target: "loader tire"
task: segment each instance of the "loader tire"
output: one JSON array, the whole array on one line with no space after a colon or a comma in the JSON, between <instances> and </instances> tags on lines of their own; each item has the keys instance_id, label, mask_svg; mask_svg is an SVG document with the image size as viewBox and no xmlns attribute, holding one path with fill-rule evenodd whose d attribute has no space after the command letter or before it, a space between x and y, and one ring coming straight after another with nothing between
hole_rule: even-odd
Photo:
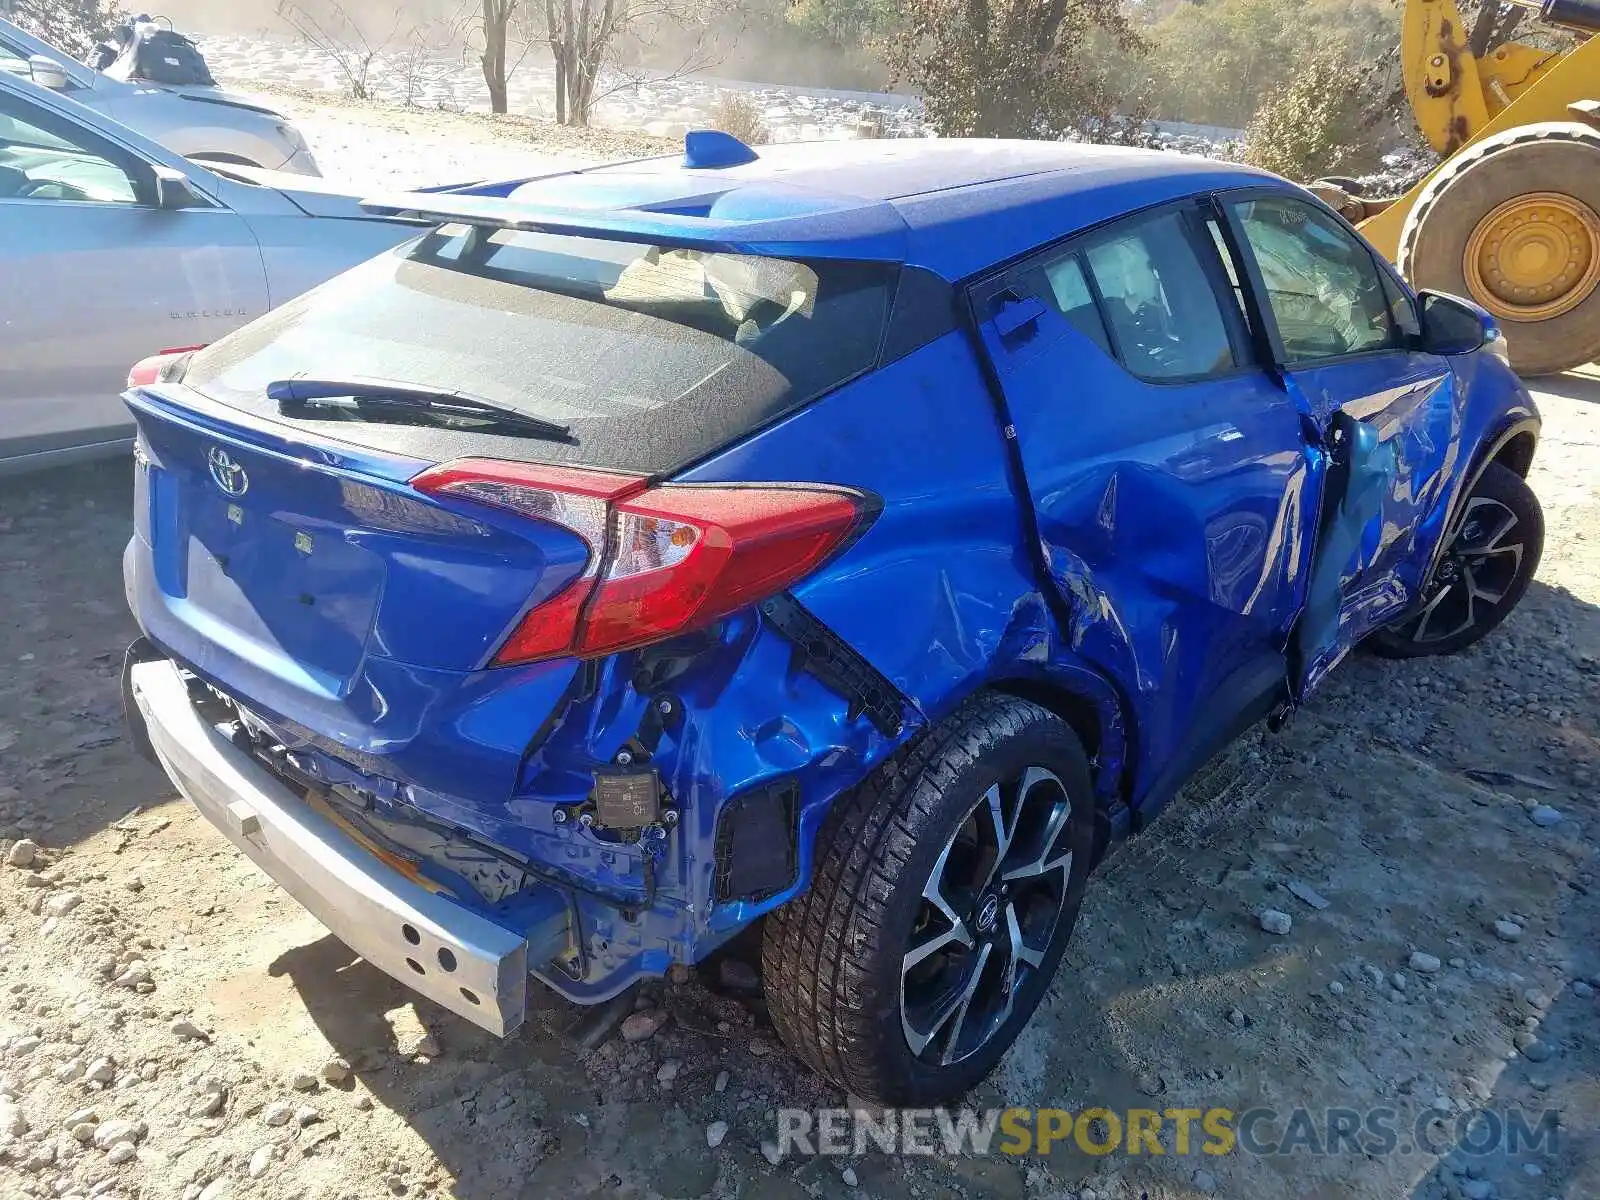
<instances>
[{"instance_id":1,"label":"loader tire","mask_svg":"<svg viewBox=\"0 0 1600 1200\"><path fill-rule=\"evenodd\" d=\"M1600 358L1600 131L1575 122L1544 122L1518 127L1484 139L1446 163L1423 190L1402 227L1398 266L1413 285L1470 297L1497 317L1506 336L1512 365L1523 376L1554 374Z\"/></svg>"}]
</instances>

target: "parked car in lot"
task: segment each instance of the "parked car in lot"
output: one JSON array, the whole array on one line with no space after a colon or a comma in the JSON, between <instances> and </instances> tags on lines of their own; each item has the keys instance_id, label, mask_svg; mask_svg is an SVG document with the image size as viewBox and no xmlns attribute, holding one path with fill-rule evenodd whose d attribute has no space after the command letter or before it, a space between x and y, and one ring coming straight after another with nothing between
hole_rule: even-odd
<instances>
[{"instance_id":1,"label":"parked car in lot","mask_svg":"<svg viewBox=\"0 0 1600 1200\"><path fill-rule=\"evenodd\" d=\"M121 395L130 362L154 348L195 346L214 340L302 291L420 231L414 223L375 217L320 180L264 172L226 177L184 159L66 99L0 73L0 268L7 279L0 296L0 475L129 450L134 429Z\"/></svg>"},{"instance_id":2,"label":"parked car in lot","mask_svg":"<svg viewBox=\"0 0 1600 1200\"><path fill-rule=\"evenodd\" d=\"M66 53L0 18L0 74L27 79L107 116L181 155L312 176L320 173L304 138L288 119L257 101L228 92L213 85L167 86L110 77L74 60Z\"/></svg>"},{"instance_id":3,"label":"parked car in lot","mask_svg":"<svg viewBox=\"0 0 1600 1200\"><path fill-rule=\"evenodd\" d=\"M369 201L439 226L189 357L151 363L127 398L138 424L136 528L123 565L141 637L124 680L135 735L224 834L360 954L447 1008L502 1035L523 1020L527 974L584 1004L711 953L760 920L765 994L776 1029L799 1056L850 1094L899 1104L949 1099L992 1069L1041 1000L1071 935L1091 869L1114 841L1145 827L1204 760L1256 720L1282 721L1357 644L1398 656L1452 652L1483 638L1517 604L1540 558L1541 509L1525 482L1540 424L1491 317L1466 301L1409 289L1349 226L1300 188L1241 165L1103 147L1017 142L885 141L748 150L722 135L692 135L687 158L623 164L537 181Z\"/></svg>"}]
</instances>

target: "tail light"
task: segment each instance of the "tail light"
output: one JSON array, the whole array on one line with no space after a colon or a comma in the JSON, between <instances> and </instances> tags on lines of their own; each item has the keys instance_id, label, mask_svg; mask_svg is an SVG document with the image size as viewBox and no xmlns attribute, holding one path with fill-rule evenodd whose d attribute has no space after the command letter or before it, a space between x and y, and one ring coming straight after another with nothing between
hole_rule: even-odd
<instances>
[{"instance_id":1,"label":"tail light","mask_svg":"<svg viewBox=\"0 0 1600 1200\"><path fill-rule=\"evenodd\" d=\"M558 524L582 537L591 552L584 572L567 587L530 609L496 652L496 666L563 655L599 656L689 632L783 589L817 569L860 530L867 513L857 492L823 485L647 485L642 477L579 469L467 459L426 470L411 481L423 493L469 499Z\"/></svg>"},{"instance_id":2,"label":"tail light","mask_svg":"<svg viewBox=\"0 0 1600 1200\"><path fill-rule=\"evenodd\" d=\"M203 345L163 350L155 355L142 359L132 367L128 375L126 386L130 388L169 382L179 377L189 355L203 348Z\"/></svg>"}]
</instances>

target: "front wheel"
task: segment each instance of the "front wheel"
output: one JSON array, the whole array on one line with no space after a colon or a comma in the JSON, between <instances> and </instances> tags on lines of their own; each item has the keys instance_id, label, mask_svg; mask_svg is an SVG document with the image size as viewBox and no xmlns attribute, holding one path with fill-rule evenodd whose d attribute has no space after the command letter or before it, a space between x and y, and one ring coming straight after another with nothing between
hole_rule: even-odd
<instances>
[{"instance_id":1,"label":"front wheel","mask_svg":"<svg viewBox=\"0 0 1600 1200\"><path fill-rule=\"evenodd\" d=\"M1044 996L1075 923L1091 865L1094 813L1087 756L1073 731L1051 712L1024 700L988 692L973 699L835 805L819 835L810 890L766 919L762 970L770 1014L781 1037L811 1067L857 1097L885 1104L938 1104L961 1094L993 1070Z\"/></svg>"},{"instance_id":2,"label":"front wheel","mask_svg":"<svg viewBox=\"0 0 1600 1200\"><path fill-rule=\"evenodd\" d=\"M1389 657L1413 657L1455 653L1479 641L1508 617L1525 592L1539 565L1544 537L1544 522L1538 498L1524 479L1505 466L1492 462L1479 478L1461 516L1450 545L1436 569L1422 608L1400 625L1373 635L1373 649Z\"/></svg>"}]
</instances>

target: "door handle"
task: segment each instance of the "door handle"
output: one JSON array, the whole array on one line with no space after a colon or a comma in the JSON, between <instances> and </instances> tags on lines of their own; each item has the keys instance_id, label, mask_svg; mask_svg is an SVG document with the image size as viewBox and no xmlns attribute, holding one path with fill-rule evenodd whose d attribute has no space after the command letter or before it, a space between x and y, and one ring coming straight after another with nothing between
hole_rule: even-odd
<instances>
[{"instance_id":1,"label":"door handle","mask_svg":"<svg viewBox=\"0 0 1600 1200\"><path fill-rule=\"evenodd\" d=\"M1004 345L1011 346L1020 344L1030 339L1037 333L1039 320L1046 314L1046 307L1036 296L1021 297L1009 289L995 296L998 303L992 321L996 332Z\"/></svg>"}]
</instances>

